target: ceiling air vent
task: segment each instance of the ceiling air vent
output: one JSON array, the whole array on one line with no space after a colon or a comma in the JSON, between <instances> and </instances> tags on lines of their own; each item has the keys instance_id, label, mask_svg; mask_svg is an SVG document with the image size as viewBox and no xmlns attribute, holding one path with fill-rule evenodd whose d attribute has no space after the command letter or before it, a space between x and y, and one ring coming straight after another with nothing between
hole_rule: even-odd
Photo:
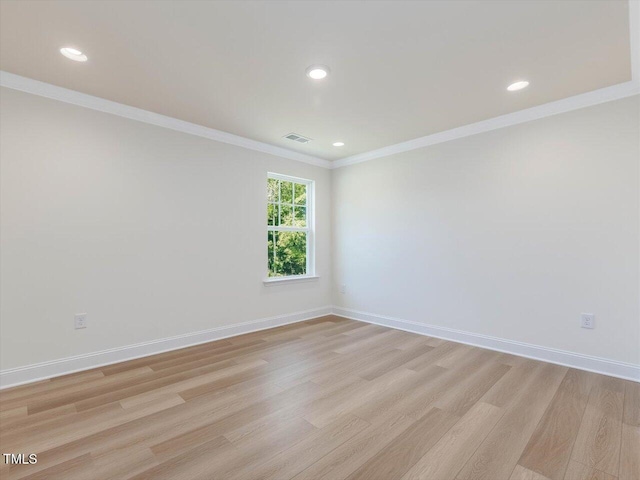
<instances>
[{"instance_id":1,"label":"ceiling air vent","mask_svg":"<svg viewBox=\"0 0 640 480\"><path fill-rule=\"evenodd\" d=\"M312 140L309 138L307 138L300 135L294 133L290 133L290 134L284 136L283 138L284 138L303 144L309 143Z\"/></svg>"}]
</instances>

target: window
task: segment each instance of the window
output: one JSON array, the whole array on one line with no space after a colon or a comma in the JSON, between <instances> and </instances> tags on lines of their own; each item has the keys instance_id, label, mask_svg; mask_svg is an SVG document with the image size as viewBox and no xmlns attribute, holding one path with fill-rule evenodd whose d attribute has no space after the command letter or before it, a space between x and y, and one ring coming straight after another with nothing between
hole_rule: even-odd
<instances>
[{"instance_id":1,"label":"window","mask_svg":"<svg viewBox=\"0 0 640 480\"><path fill-rule=\"evenodd\" d=\"M268 258L267 265L269 278L280 277L313 276L314 272L313 251L313 181L269 173L267 181L267 248Z\"/></svg>"}]
</instances>

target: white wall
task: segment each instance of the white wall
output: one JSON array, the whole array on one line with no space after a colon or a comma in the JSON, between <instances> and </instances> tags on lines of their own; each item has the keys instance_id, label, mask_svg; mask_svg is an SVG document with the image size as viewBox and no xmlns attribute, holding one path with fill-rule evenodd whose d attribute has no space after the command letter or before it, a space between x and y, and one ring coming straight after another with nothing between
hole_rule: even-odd
<instances>
[{"instance_id":1,"label":"white wall","mask_svg":"<svg viewBox=\"0 0 640 480\"><path fill-rule=\"evenodd\" d=\"M283 314L318 308L334 303L341 307L632 363L640 364L639 96L331 171L3 88L0 93L0 370ZM267 170L316 180L318 282L272 287L262 286L265 262L264 186ZM580 312L596 313L596 330L579 329ZM86 330L73 330L73 314L87 311L90 325ZM347 294L338 293L340 284L347 284Z\"/></svg>"},{"instance_id":2,"label":"white wall","mask_svg":"<svg viewBox=\"0 0 640 480\"><path fill-rule=\"evenodd\" d=\"M334 304L356 310L636 364L640 364L639 275L639 218L640 104L638 96L339 169L333 171L333 252L335 285L346 284L346 295L334 289ZM586 330L579 327L580 312L596 313L596 330Z\"/></svg>"},{"instance_id":3,"label":"white wall","mask_svg":"<svg viewBox=\"0 0 640 480\"><path fill-rule=\"evenodd\" d=\"M330 174L328 170L188 135L4 88L0 90L1 114L0 163L0 283L1 289L0 370L161 338L330 305ZM261 283L266 269L265 191L267 170L316 180L317 271L321 280L302 284L266 287ZM73 315L87 311L89 326L86 330L73 330Z\"/></svg>"}]
</instances>

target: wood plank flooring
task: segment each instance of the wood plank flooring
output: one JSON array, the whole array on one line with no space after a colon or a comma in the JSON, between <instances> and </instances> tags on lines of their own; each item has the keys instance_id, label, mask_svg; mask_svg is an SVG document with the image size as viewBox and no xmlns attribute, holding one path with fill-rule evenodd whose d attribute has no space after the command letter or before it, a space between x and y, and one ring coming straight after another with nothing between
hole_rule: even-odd
<instances>
[{"instance_id":1,"label":"wood plank flooring","mask_svg":"<svg viewBox=\"0 0 640 480\"><path fill-rule=\"evenodd\" d=\"M0 465L1 479L173 479L240 480L357 480L578 480L597 479L640 480L640 384L332 316L209 343L10 389L0 392L0 448L3 453L38 454L36 465Z\"/></svg>"}]
</instances>

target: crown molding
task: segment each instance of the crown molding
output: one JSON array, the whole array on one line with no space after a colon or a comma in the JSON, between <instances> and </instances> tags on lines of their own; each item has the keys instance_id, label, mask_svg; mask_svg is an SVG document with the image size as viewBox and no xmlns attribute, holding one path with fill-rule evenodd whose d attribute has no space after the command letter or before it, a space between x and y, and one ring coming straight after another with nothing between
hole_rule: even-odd
<instances>
[{"instance_id":1,"label":"crown molding","mask_svg":"<svg viewBox=\"0 0 640 480\"><path fill-rule=\"evenodd\" d=\"M29 93L40 96L142 122L205 138L219 142L233 145L260 152L325 168L330 168L331 163L327 160L293 151L288 149L257 141L222 131L206 127L149 111L50 84L14 74L4 71L0 71L0 86Z\"/></svg>"},{"instance_id":2,"label":"crown molding","mask_svg":"<svg viewBox=\"0 0 640 480\"><path fill-rule=\"evenodd\" d=\"M10 73L0 70L0 86L10 88L138 121L229 144L329 169L335 169L462 138L608 102L640 94L640 0L629 0L629 32L632 80L626 82L485 120L347 157L334 161L330 161L254 140L108 100Z\"/></svg>"},{"instance_id":3,"label":"crown molding","mask_svg":"<svg viewBox=\"0 0 640 480\"><path fill-rule=\"evenodd\" d=\"M640 85L636 80L623 83L582 94L504 115L400 143L348 157L332 162L331 168L335 169L401 153L482 133L531 121L631 96L640 94Z\"/></svg>"},{"instance_id":4,"label":"crown molding","mask_svg":"<svg viewBox=\"0 0 640 480\"><path fill-rule=\"evenodd\" d=\"M193 135L305 163L324 168L335 169L397 154L535 120L640 94L640 82L637 75L630 81L500 116L389 146L340 159L333 162L243 137L108 100L3 71L0 71L0 86L64 102ZM637 40L640 36L639 29L634 26L640 24L640 1L630 0L630 18L631 38ZM634 54L640 54L640 46L631 47L632 57L632 71L640 76L638 69L640 60L633 61Z\"/></svg>"},{"instance_id":5,"label":"crown molding","mask_svg":"<svg viewBox=\"0 0 640 480\"><path fill-rule=\"evenodd\" d=\"M640 0L629 0L629 30L631 74L631 81L592 91L534 107L422 137L347 157L331 162L330 168L335 169L429 146L538 119L640 94Z\"/></svg>"}]
</instances>

